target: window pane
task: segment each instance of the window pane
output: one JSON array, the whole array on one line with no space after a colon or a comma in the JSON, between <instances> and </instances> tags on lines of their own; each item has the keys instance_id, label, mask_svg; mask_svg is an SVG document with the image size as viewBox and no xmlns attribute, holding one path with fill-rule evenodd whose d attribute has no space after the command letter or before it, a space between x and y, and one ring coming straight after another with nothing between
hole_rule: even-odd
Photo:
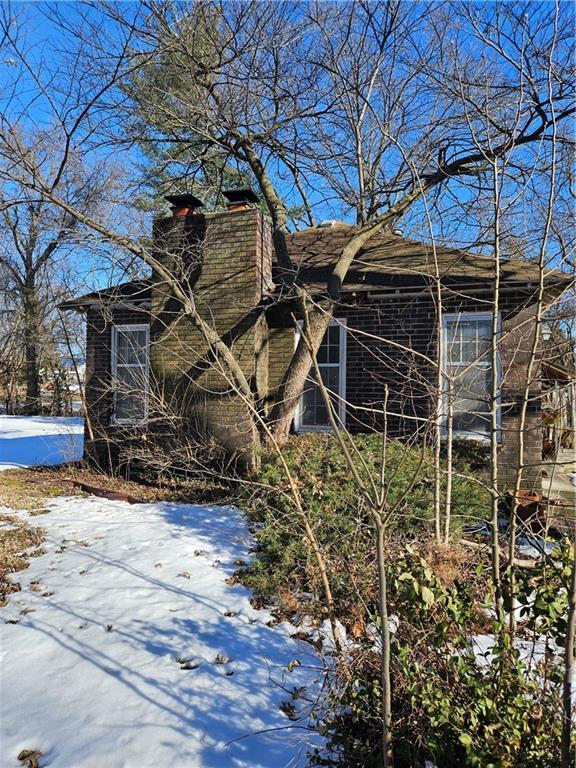
<instances>
[{"instance_id":1,"label":"window pane","mask_svg":"<svg viewBox=\"0 0 576 768\"><path fill-rule=\"evenodd\" d=\"M317 361L319 365L324 364L328 362L328 346L325 338L321 344L318 350L317 355Z\"/></svg>"},{"instance_id":2,"label":"window pane","mask_svg":"<svg viewBox=\"0 0 576 768\"><path fill-rule=\"evenodd\" d=\"M336 344L330 344L328 347L328 357L327 362L331 364L338 364L340 361L340 351L339 342Z\"/></svg>"},{"instance_id":3,"label":"window pane","mask_svg":"<svg viewBox=\"0 0 576 768\"><path fill-rule=\"evenodd\" d=\"M337 323L328 327L317 354L317 360L322 380L329 391L333 396L334 407L337 413L340 405L338 397L340 384L340 334L344 332L343 327ZM300 414L301 425L305 427L329 427L328 413L320 389L316 384L313 369L306 383L302 398Z\"/></svg>"},{"instance_id":4,"label":"window pane","mask_svg":"<svg viewBox=\"0 0 576 768\"><path fill-rule=\"evenodd\" d=\"M338 364L340 355L340 333L341 327L338 325L331 325L329 326L317 353L317 360L319 364Z\"/></svg>"},{"instance_id":5,"label":"window pane","mask_svg":"<svg viewBox=\"0 0 576 768\"><path fill-rule=\"evenodd\" d=\"M302 402L302 424L306 426L329 426L329 420L327 411L323 396L315 380L309 379L306 384ZM320 368L321 377L324 384L332 398L334 410L338 413L339 402L337 396L339 393L339 368L333 367Z\"/></svg>"},{"instance_id":6,"label":"window pane","mask_svg":"<svg viewBox=\"0 0 576 768\"><path fill-rule=\"evenodd\" d=\"M461 335L457 324L453 322L448 322L445 327L445 342L447 359L451 362L458 362L461 357Z\"/></svg>"},{"instance_id":7,"label":"window pane","mask_svg":"<svg viewBox=\"0 0 576 768\"><path fill-rule=\"evenodd\" d=\"M116 378L115 405L115 418L119 421L135 421L144 420L146 413L146 394L147 390L146 369L142 367L132 368L118 367Z\"/></svg>"},{"instance_id":8,"label":"window pane","mask_svg":"<svg viewBox=\"0 0 576 768\"><path fill-rule=\"evenodd\" d=\"M330 325L327 330L325 338L328 344L338 346L340 338L340 325Z\"/></svg>"},{"instance_id":9,"label":"window pane","mask_svg":"<svg viewBox=\"0 0 576 768\"><path fill-rule=\"evenodd\" d=\"M303 397L302 406L302 423L307 426L322 426L327 425L328 421L327 411L320 391L318 387L315 383L309 382L306 386Z\"/></svg>"},{"instance_id":10,"label":"window pane","mask_svg":"<svg viewBox=\"0 0 576 768\"><path fill-rule=\"evenodd\" d=\"M116 333L116 356L117 364L129 364L146 365L146 330L118 330Z\"/></svg>"},{"instance_id":11,"label":"window pane","mask_svg":"<svg viewBox=\"0 0 576 768\"><path fill-rule=\"evenodd\" d=\"M478 321L477 348L477 357L482 360L485 361L489 360L489 355L491 343L492 327L491 320Z\"/></svg>"},{"instance_id":12,"label":"window pane","mask_svg":"<svg viewBox=\"0 0 576 768\"><path fill-rule=\"evenodd\" d=\"M128 422L135 422L142 421L146 418L145 399L140 395L121 394L119 391L116 395L115 408L115 419L119 422L125 421Z\"/></svg>"},{"instance_id":13,"label":"window pane","mask_svg":"<svg viewBox=\"0 0 576 768\"><path fill-rule=\"evenodd\" d=\"M147 333L146 329L116 329L114 398L114 417L116 421L122 422L141 421L146 418L146 404L148 388L147 356L148 358Z\"/></svg>"},{"instance_id":14,"label":"window pane","mask_svg":"<svg viewBox=\"0 0 576 768\"><path fill-rule=\"evenodd\" d=\"M456 321L447 321L445 328L445 341L447 353L447 359L452 363L470 363L479 359L486 360L490 348L491 330L491 320L463 320Z\"/></svg>"},{"instance_id":15,"label":"window pane","mask_svg":"<svg viewBox=\"0 0 576 768\"><path fill-rule=\"evenodd\" d=\"M119 391L134 393L141 393L146 387L146 369L143 367L130 367L118 366L116 374L116 386Z\"/></svg>"},{"instance_id":16,"label":"window pane","mask_svg":"<svg viewBox=\"0 0 576 768\"><path fill-rule=\"evenodd\" d=\"M476 359L477 353L477 323L465 321L461 323L460 328L462 340L460 362L472 362Z\"/></svg>"},{"instance_id":17,"label":"window pane","mask_svg":"<svg viewBox=\"0 0 576 768\"><path fill-rule=\"evenodd\" d=\"M453 431L483 434L489 432L489 418L492 381L492 370L489 351L490 346L492 323L490 319L479 319L470 316L447 321L445 328L445 340L448 363L446 373L450 376L453 402ZM447 411L446 401L443 408L444 416Z\"/></svg>"}]
</instances>

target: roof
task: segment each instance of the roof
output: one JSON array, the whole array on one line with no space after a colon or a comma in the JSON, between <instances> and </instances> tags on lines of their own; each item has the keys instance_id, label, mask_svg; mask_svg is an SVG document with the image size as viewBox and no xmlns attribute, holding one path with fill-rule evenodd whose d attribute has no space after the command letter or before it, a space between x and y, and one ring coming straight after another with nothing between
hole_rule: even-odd
<instances>
[{"instance_id":1,"label":"roof","mask_svg":"<svg viewBox=\"0 0 576 768\"><path fill-rule=\"evenodd\" d=\"M427 281L435 276L437 267L440 276L453 283L494 280L494 262L492 258L458 249L421 242L387 232L382 232L372 237L355 258L342 287L343 291L356 291L393 285ZM325 289L327 279L334 264L334 259L358 231L359 227L336 222L330 226L310 228L290 235L287 239L288 250L293 262L299 268L299 278L307 285ZM500 260L501 281L517 283L539 282L539 269L537 265L517 259ZM547 283L570 283L571 277L551 269L546 278Z\"/></svg>"},{"instance_id":2,"label":"roof","mask_svg":"<svg viewBox=\"0 0 576 768\"><path fill-rule=\"evenodd\" d=\"M494 280L494 260L489 257L457 249L420 242L388 232L382 232L372 237L355 258L342 287L343 292L374 291L390 288L404 288L408 285L425 284L436 275L436 265L444 283L460 285ZM360 228L342 223L332 225L309 228L287 236L287 248L293 263L298 270L298 279L314 292L325 291L328 277L334 264L335 258ZM149 300L151 280L141 280L120 284L101 291L92 292L61 304L60 309L82 309L92 304L102 302L137 302ZM517 259L501 260L501 282L516 284L538 283L540 270L537 265ZM570 276L551 269L546 275L546 284L557 284L564 288L573 280ZM276 282L282 273L277 264L274 268Z\"/></svg>"},{"instance_id":3,"label":"roof","mask_svg":"<svg viewBox=\"0 0 576 768\"><path fill-rule=\"evenodd\" d=\"M93 304L102 303L131 303L151 300L151 280L147 280L133 281L123 283L98 291L91 292L62 303L58 307L63 310L80 310Z\"/></svg>"}]
</instances>

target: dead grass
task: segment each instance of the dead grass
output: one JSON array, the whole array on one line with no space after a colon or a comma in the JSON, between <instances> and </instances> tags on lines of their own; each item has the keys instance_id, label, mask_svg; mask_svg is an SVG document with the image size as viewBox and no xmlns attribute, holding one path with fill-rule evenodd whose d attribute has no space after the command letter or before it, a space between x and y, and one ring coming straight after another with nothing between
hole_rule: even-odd
<instances>
[{"instance_id":1,"label":"dead grass","mask_svg":"<svg viewBox=\"0 0 576 768\"><path fill-rule=\"evenodd\" d=\"M71 487L64 487L60 478L43 474L31 469L18 469L16 470L8 470L0 473L0 505L16 510L27 510L31 513L43 514L47 498L55 498L62 495L75 495Z\"/></svg>"},{"instance_id":2,"label":"dead grass","mask_svg":"<svg viewBox=\"0 0 576 768\"><path fill-rule=\"evenodd\" d=\"M44 539L44 532L42 528L29 526L16 515L4 513L0 515L0 608L6 604L6 595L20 591L19 583L10 579L11 575L28 568L29 558L43 554L44 550L40 546Z\"/></svg>"},{"instance_id":3,"label":"dead grass","mask_svg":"<svg viewBox=\"0 0 576 768\"><path fill-rule=\"evenodd\" d=\"M108 490L121 492L147 502L158 500L173 500L174 491L159 489L134 482L112 477L87 469L65 467L67 468L37 467L25 469L9 470L0 473L0 505L17 510L26 510L33 516L47 514L46 500L63 496L87 496L82 490L74 486L73 481Z\"/></svg>"},{"instance_id":4,"label":"dead grass","mask_svg":"<svg viewBox=\"0 0 576 768\"><path fill-rule=\"evenodd\" d=\"M209 492L213 494L218 489L212 484L202 481L183 483L161 487L107 475L81 465L71 466L62 467L39 467L3 472L0 476L0 505L3 493L11 495L21 505L13 508L32 509L26 502L31 498L41 499L66 495L86 495L69 481L75 481L110 491L120 492L144 502L163 501L196 501ZM33 508L38 509L46 505L41 503Z\"/></svg>"}]
</instances>

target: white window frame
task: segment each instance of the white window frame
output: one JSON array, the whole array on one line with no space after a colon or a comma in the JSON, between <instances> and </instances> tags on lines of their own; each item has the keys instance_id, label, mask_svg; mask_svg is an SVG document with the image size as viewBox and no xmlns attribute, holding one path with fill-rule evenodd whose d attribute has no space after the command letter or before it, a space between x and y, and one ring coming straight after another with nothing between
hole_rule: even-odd
<instances>
[{"instance_id":1,"label":"white window frame","mask_svg":"<svg viewBox=\"0 0 576 768\"><path fill-rule=\"evenodd\" d=\"M445 375L448 369L448 355L447 328L449 323L464 321L468 319L481 320L488 320L492 324L493 314L489 312L473 312L446 313L442 315L442 373L442 396L440 417L442 432L446 437L447 431L447 397L448 383ZM501 368L500 357L498 353L496 361L496 374L498 383L497 406L497 427L498 431L497 438L499 443L501 439ZM486 441L490 439L490 432L482 433L466 430L453 430L454 436L471 440ZM501 315L499 312L497 322L497 336L499 341L502 332L501 321ZM486 361L488 365L492 365L491 352L489 357Z\"/></svg>"},{"instance_id":2,"label":"white window frame","mask_svg":"<svg viewBox=\"0 0 576 768\"><path fill-rule=\"evenodd\" d=\"M333 363L329 364L321 363L318 364L320 368L327 367L339 367L339 390L337 414L339 424L345 427L346 419L346 356L347 320L344 318L335 318L329 321L329 326L338 326L340 330L339 337L339 363ZM303 393L300 398L295 412L294 423L294 427L295 431L300 433L317 432L325 432L332 431L332 427L330 424L324 425L303 425ZM295 348L297 347L302 335L302 330L303 322L299 321L296 329L295 338Z\"/></svg>"},{"instance_id":3,"label":"white window frame","mask_svg":"<svg viewBox=\"0 0 576 768\"><path fill-rule=\"evenodd\" d=\"M149 357L149 348L150 328L149 324L121 324L112 326L111 351L111 365L113 392L113 407L111 423L119 425L136 425L145 423L148 419L149 371L150 362ZM119 332L125 332L127 331L144 331L146 350L145 366L134 364L123 364L119 367L126 368L144 368L145 370L143 399L144 397L144 415L142 419L118 419L116 415L117 387L117 336Z\"/></svg>"}]
</instances>

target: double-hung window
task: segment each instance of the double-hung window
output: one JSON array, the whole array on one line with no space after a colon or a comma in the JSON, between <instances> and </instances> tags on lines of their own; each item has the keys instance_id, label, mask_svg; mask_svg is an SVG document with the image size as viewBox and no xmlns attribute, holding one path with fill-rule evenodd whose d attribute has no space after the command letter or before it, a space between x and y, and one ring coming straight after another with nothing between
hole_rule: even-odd
<instances>
[{"instance_id":1,"label":"double-hung window","mask_svg":"<svg viewBox=\"0 0 576 768\"><path fill-rule=\"evenodd\" d=\"M330 322L317 354L317 361L322 381L330 397L337 420L340 424L344 424L346 412L345 404L346 364L346 329L345 320L335 320ZM321 391L316 381L314 369L312 368L306 381L303 393L295 417L295 427L297 431L322 431L330 429L330 425L327 408ZM296 343L298 343L301 330L297 334Z\"/></svg>"},{"instance_id":2,"label":"double-hung window","mask_svg":"<svg viewBox=\"0 0 576 768\"><path fill-rule=\"evenodd\" d=\"M119 325L112 328L112 370L114 394L113 422L120 424L130 424L145 421L147 417L149 365L149 325Z\"/></svg>"},{"instance_id":3,"label":"double-hung window","mask_svg":"<svg viewBox=\"0 0 576 768\"><path fill-rule=\"evenodd\" d=\"M493 372L491 354L492 315L487 313L445 314L443 322L444 362L444 386L442 416L444 427L447 423L449 400L452 406L452 428L455 433L471 437L484 437L489 435Z\"/></svg>"}]
</instances>

